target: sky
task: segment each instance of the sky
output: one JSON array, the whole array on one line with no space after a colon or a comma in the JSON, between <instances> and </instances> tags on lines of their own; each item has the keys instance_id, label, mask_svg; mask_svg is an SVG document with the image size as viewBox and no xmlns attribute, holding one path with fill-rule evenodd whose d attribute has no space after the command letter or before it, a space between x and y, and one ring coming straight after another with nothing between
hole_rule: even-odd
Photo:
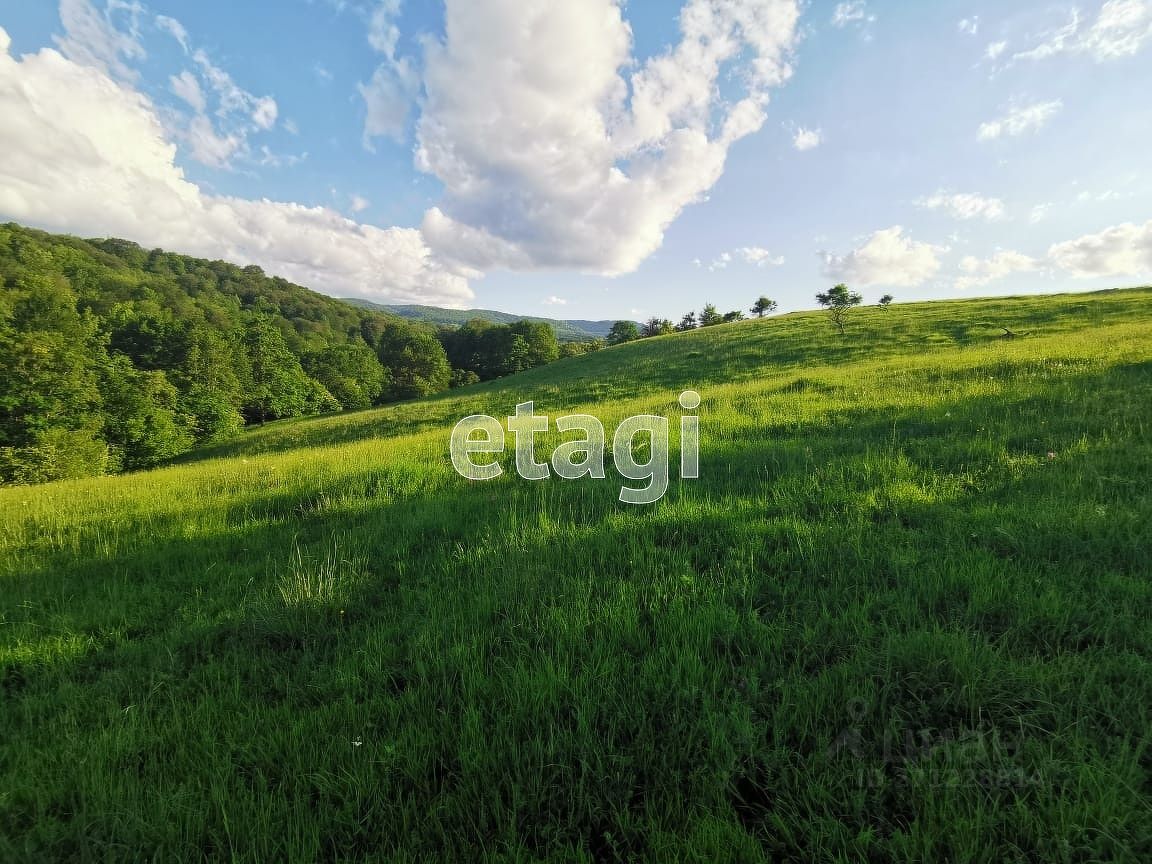
<instances>
[{"instance_id":1,"label":"sky","mask_svg":"<svg viewBox=\"0 0 1152 864\"><path fill-rule=\"evenodd\" d=\"M897 301L1095 289L1149 283L1152 265L1152 0L1089 2L699 0L363 0L0 0L0 219L88 237L117 236L187 254L251 264L329 295L577 319L678 317L705 304L747 309L760 294L777 300L782 311L814 307L814 293L844 281L871 302L890 292Z\"/></svg>"}]
</instances>

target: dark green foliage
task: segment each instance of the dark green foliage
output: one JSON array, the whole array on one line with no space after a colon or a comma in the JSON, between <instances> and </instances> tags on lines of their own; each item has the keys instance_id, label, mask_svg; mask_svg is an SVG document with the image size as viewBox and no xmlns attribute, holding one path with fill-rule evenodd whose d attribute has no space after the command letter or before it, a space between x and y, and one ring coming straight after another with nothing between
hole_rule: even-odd
<instances>
[{"instance_id":1,"label":"dark green foliage","mask_svg":"<svg viewBox=\"0 0 1152 864\"><path fill-rule=\"evenodd\" d=\"M816 295L817 302L828 310L833 324L841 335L845 333L844 322L847 312L852 308L861 304L863 299L860 293L850 291L846 285L838 284L827 292L821 292Z\"/></svg>"},{"instance_id":2,"label":"dark green foliage","mask_svg":"<svg viewBox=\"0 0 1152 864\"><path fill-rule=\"evenodd\" d=\"M560 349L553 329L544 323L527 320L518 321L505 325L496 324L477 318L469 321L459 328L443 328L438 334L452 368L473 372L481 380L489 380L552 362L560 357Z\"/></svg>"},{"instance_id":3,"label":"dark green foliage","mask_svg":"<svg viewBox=\"0 0 1152 864\"><path fill-rule=\"evenodd\" d=\"M428 396L448 389L451 382L451 369L442 346L435 336L423 329L416 329L404 322L398 320L384 324L377 350L380 362L393 372L387 392L388 399L404 399Z\"/></svg>"},{"instance_id":4,"label":"dark green foliage","mask_svg":"<svg viewBox=\"0 0 1152 864\"><path fill-rule=\"evenodd\" d=\"M699 317L699 326L704 327L714 326L724 322L724 317L718 312L717 307L710 303L705 305Z\"/></svg>"},{"instance_id":5,"label":"dark green foliage","mask_svg":"<svg viewBox=\"0 0 1152 864\"><path fill-rule=\"evenodd\" d=\"M886 309L890 306L894 299L892 294L885 294L879 299L878 304L882 308Z\"/></svg>"},{"instance_id":6,"label":"dark green foliage","mask_svg":"<svg viewBox=\"0 0 1152 864\"><path fill-rule=\"evenodd\" d=\"M246 422L369 407L387 399L426 395L448 388L451 371L431 328L347 304L264 274L260 268L190 258L116 239L85 241L6 224L0 232L0 482L31 482L152 466L201 444L220 442L239 433ZM556 338L545 324L519 329L525 343L496 375L557 359Z\"/></svg>"},{"instance_id":7,"label":"dark green foliage","mask_svg":"<svg viewBox=\"0 0 1152 864\"><path fill-rule=\"evenodd\" d=\"M379 362L375 352L364 344L331 345L305 356L303 365L306 371L332 394L343 407L350 409L365 408L377 403L383 394L389 375L386 369Z\"/></svg>"},{"instance_id":8,"label":"dark green foliage","mask_svg":"<svg viewBox=\"0 0 1152 864\"><path fill-rule=\"evenodd\" d=\"M605 341L597 339L581 342L569 342L561 343L559 347L560 357L571 357L578 356L600 350L605 346Z\"/></svg>"},{"instance_id":9,"label":"dark green foliage","mask_svg":"<svg viewBox=\"0 0 1152 864\"><path fill-rule=\"evenodd\" d=\"M629 321L617 321L612 326L607 338L608 345L615 345L633 341L640 338L640 333L639 328L635 322Z\"/></svg>"},{"instance_id":10,"label":"dark green foliage","mask_svg":"<svg viewBox=\"0 0 1152 864\"><path fill-rule=\"evenodd\" d=\"M647 338L673 333L674 329L672 322L667 319L661 319L657 317L651 317L643 325L640 332L643 338Z\"/></svg>"},{"instance_id":11,"label":"dark green foliage","mask_svg":"<svg viewBox=\"0 0 1152 864\"><path fill-rule=\"evenodd\" d=\"M765 296L761 296L757 300L750 311L758 317L762 317L775 311L778 305L777 302Z\"/></svg>"},{"instance_id":12,"label":"dark green foliage","mask_svg":"<svg viewBox=\"0 0 1152 864\"><path fill-rule=\"evenodd\" d=\"M126 470L149 468L189 450L194 442L195 418L177 412L180 394L161 371L144 371L137 369L125 355L119 354L110 358L103 371L100 390L103 396L104 435L111 452L111 467Z\"/></svg>"},{"instance_id":13,"label":"dark green foliage","mask_svg":"<svg viewBox=\"0 0 1152 864\"><path fill-rule=\"evenodd\" d=\"M677 332L686 332L697 328L697 319L694 311L690 311L684 315L679 323L675 328Z\"/></svg>"}]
</instances>

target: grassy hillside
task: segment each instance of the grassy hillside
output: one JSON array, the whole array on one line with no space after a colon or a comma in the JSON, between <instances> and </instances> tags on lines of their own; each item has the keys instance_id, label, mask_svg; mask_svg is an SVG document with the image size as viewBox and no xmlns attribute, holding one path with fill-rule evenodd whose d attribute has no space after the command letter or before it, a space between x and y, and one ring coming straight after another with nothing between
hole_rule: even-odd
<instances>
[{"instance_id":1,"label":"grassy hillside","mask_svg":"<svg viewBox=\"0 0 1152 864\"><path fill-rule=\"evenodd\" d=\"M383 312L411 320L440 325L460 325L477 318L497 324L507 324L522 320L547 323L553 328L559 341L570 342L606 338L614 321L564 320L520 315L492 310L477 309L458 310L420 305L386 305L354 298L343 301L359 308Z\"/></svg>"},{"instance_id":2,"label":"grassy hillside","mask_svg":"<svg viewBox=\"0 0 1152 864\"><path fill-rule=\"evenodd\" d=\"M335 417L275 423L154 472L0 491L0 861L125 859L569 861L1152 861L1152 498L1152 290L908 305L855 311L843 339L816 312L735 324L624 345L430 399ZM527 398L549 417L582 409L614 426L636 412L678 418L677 394L687 387L701 392L701 479L673 482L665 499L647 508L617 503L620 479L526 482L510 469L494 482L467 483L448 464L448 435L455 421L477 411L503 417ZM1029 335L1000 340L1001 325Z\"/></svg>"}]
</instances>

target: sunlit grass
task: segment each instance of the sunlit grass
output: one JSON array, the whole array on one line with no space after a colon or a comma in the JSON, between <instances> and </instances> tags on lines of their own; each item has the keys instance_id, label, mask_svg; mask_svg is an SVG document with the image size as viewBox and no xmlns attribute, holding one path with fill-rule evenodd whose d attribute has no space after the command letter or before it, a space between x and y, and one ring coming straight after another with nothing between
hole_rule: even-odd
<instances>
[{"instance_id":1,"label":"sunlit grass","mask_svg":"<svg viewBox=\"0 0 1152 864\"><path fill-rule=\"evenodd\" d=\"M1140 861L1152 859L1149 706L1152 702L1152 499L1152 290L914 305L854 313L842 340L820 314L795 315L643 341L426 400L357 414L273 424L157 472L0 490L0 859L472 860ZM623 506L611 463L604 481L520 481L507 452L501 479L470 484L450 468L447 439L455 420L478 411L502 418L531 398L537 414L595 413L610 431L626 416L653 412L673 419L673 479L667 496L652 507ZM682 483L674 471L679 392L701 392L701 479ZM1003 341L998 325L1032 334ZM541 438L545 457L560 437Z\"/></svg>"}]
</instances>

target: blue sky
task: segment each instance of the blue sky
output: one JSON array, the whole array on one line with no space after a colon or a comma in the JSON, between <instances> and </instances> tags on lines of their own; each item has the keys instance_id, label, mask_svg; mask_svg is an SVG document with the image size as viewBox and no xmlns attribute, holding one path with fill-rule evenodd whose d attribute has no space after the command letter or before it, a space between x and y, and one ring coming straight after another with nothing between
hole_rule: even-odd
<instances>
[{"instance_id":1,"label":"blue sky","mask_svg":"<svg viewBox=\"0 0 1152 864\"><path fill-rule=\"evenodd\" d=\"M744 309L763 292L787 310L812 307L814 292L844 280L873 300L886 292L905 299L1091 289L1147 282L1152 274L1152 0L1058 3L712 0L555 3L549 0L300 0L178 3L173 0L0 1L0 218L88 236L117 235L187 253L251 263L329 294L581 318L676 317L707 302Z\"/></svg>"}]
</instances>

